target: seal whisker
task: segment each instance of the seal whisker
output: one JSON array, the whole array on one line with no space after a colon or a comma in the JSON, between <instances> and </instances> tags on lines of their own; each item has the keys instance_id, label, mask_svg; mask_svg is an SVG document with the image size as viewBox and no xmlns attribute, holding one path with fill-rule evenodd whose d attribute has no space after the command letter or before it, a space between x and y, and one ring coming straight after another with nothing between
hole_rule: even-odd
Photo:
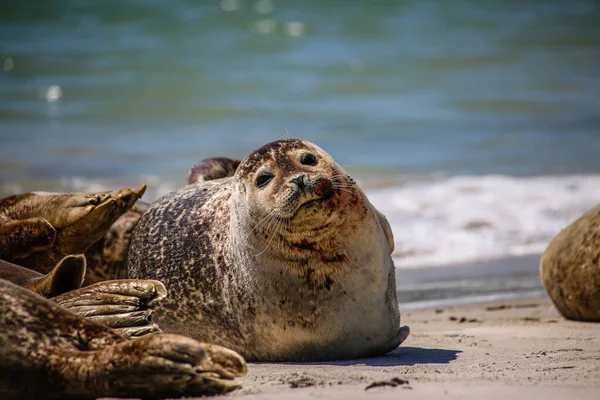
<instances>
[{"instance_id":1,"label":"seal whisker","mask_svg":"<svg viewBox=\"0 0 600 400\"><path fill-rule=\"evenodd\" d=\"M333 184L331 185L336 186L341 186L351 188L355 186L356 185L350 184L352 183L344 182L335 181L331 183Z\"/></svg>"},{"instance_id":2,"label":"seal whisker","mask_svg":"<svg viewBox=\"0 0 600 400\"><path fill-rule=\"evenodd\" d=\"M273 209L260 221L249 231L244 240L247 241L250 236L251 235L264 223L272 217L277 213L277 209Z\"/></svg>"},{"instance_id":3,"label":"seal whisker","mask_svg":"<svg viewBox=\"0 0 600 400\"><path fill-rule=\"evenodd\" d=\"M276 218L272 218L269 223L267 227L267 232L271 232L271 236L268 241L264 248L260 253L255 255L257 257L263 254L269 247L273 239L273 238L276 234L277 230L271 230L271 225L275 220L275 227L276 227L281 224L280 220ZM270 213L273 214L273 213L274 212Z\"/></svg>"},{"instance_id":4,"label":"seal whisker","mask_svg":"<svg viewBox=\"0 0 600 400\"><path fill-rule=\"evenodd\" d=\"M351 187L347 187L343 186L334 185L332 186L334 190L340 190L351 194L354 193L354 192Z\"/></svg>"}]
</instances>

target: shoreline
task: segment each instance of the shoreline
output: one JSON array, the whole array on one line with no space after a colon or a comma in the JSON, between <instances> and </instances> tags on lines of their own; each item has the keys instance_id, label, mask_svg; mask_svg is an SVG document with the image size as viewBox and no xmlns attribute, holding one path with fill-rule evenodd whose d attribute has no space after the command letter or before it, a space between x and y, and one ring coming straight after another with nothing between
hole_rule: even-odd
<instances>
[{"instance_id":1,"label":"shoreline","mask_svg":"<svg viewBox=\"0 0 600 400\"><path fill-rule=\"evenodd\" d=\"M411 326L411 335L399 348L382 357L332 362L302 363L251 363L242 389L231 394L233 398L256 399L287 399L336 398L359 399L371 397L379 399L395 399L399 396L417 399L443 395L447 398L502 398L515 395L520 398L541 399L563 399L567 395L593 399L600 390L600 324L568 321L560 316L548 298L541 299L509 301L407 311L402 314L402 323ZM378 382L383 386L367 387Z\"/></svg>"},{"instance_id":2,"label":"shoreline","mask_svg":"<svg viewBox=\"0 0 600 400\"><path fill-rule=\"evenodd\" d=\"M396 290L401 311L429 308L476 304L489 302L534 299L540 299L546 296L539 277L539 261L541 254L529 255L447 266L422 267L418 268L402 268L396 267Z\"/></svg>"}]
</instances>

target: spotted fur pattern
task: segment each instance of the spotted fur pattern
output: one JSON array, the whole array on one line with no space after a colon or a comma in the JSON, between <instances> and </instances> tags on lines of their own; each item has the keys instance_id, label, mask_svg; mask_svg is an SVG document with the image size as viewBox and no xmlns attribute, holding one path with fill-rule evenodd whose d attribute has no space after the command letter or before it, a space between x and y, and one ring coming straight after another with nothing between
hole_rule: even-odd
<instances>
[{"instance_id":1,"label":"spotted fur pattern","mask_svg":"<svg viewBox=\"0 0 600 400\"><path fill-rule=\"evenodd\" d=\"M161 280L168 287L170 295L158 310L158 324L167 331L179 333L232 348L252 360L317 360L347 358L385 353L399 344L405 336L399 335L399 317L391 252L393 239L385 218L377 212L351 178L320 148L305 141L290 139L270 143L253 152L241 162L233 177L188 186L164 197L153 204L140 220L134 232L128 255L127 268L129 277Z\"/></svg>"}]
</instances>

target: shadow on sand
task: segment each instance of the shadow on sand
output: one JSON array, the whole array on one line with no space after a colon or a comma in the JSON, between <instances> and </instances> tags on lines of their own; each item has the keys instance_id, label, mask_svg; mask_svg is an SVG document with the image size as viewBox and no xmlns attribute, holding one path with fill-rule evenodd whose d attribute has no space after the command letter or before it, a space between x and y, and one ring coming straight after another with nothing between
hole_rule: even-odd
<instances>
[{"instance_id":1,"label":"shadow on sand","mask_svg":"<svg viewBox=\"0 0 600 400\"><path fill-rule=\"evenodd\" d=\"M384 367L401 366L410 366L418 364L446 364L457 359L457 355L462 351L455 350L428 348L410 347L402 346L383 356L342 361L314 362L301 363L305 365L322 365L345 366L357 366L361 365L368 366ZM284 363L290 365L299 363Z\"/></svg>"}]
</instances>

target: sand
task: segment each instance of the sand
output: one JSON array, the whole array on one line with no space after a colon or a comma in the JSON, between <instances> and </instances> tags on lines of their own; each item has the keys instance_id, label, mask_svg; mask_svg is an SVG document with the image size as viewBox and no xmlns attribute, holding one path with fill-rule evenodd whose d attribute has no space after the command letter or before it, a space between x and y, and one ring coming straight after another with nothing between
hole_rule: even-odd
<instances>
[{"instance_id":1,"label":"sand","mask_svg":"<svg viewBox=\"0 0 600 400\"><path fill-rule=\"evenodd\" d=\"M504 399L508 396L518 399L600 399L600 323L583 323L568 321L561 317L548 299L540 299L409 311L403 313L403 323L411 327L411 335L400 348L383 357L340 362L306 363L251 363L243 388L227 396L232 398L255 399L324 399L342 398L346 400L368 398L379 399L403 399L443 397L448 399L467 398ZM367 387L377 382L381 386Z\"/></svg>"}]
</instances>

